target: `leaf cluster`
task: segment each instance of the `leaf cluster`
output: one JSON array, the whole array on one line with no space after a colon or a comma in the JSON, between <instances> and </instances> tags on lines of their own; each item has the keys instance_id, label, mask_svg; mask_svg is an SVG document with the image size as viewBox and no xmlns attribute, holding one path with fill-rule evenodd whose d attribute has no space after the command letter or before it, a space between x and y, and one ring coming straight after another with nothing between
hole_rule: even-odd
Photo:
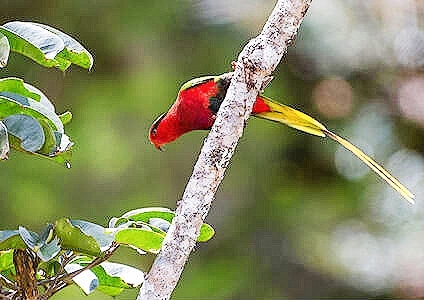
<instances>
[{"instance_id":1,"label":"leaf cluster","mask_svg":"<svg viewBox=\"0 0 424 300\"><path fill-rule=\"evenodd\" d=\"M144 272L134 267L109 261L113 254L122 246L134 249L141 255L149 253L155 254L159 252L163 240L175 214L170 209L158 207L159 208L143 208L130 211L119 217L112 217L107 228L87 221L64 218L48 224L38 233L29 230L21 226L16 230L8 230L0 231L0 295L11 299L19 294L20 290L16 283L16 266L14 260L14 250L26 250L31 252L37 261L37 285L46 299L70 284L75 283L88 295L96 289L108 295L116 296L125 289L134 288L140 285L144 280ZM210 225L203 224L198 241L205 242L212 238L214 231Z\"/></svg>"},{"instance_id":2,"label":"leaf cluster","mask_svg":"<svg viewBox=\"0 0 424 300\"><path fill-rule=\"evenodd\" d=\"M68 285L75 283L88 295L96 289L108 295L116 296L126 289L140 286L144 280L144 272L131 266L108 261L120 247L129 247L135 250L141 255L158 253L175 214L170 209L158 207L137 209L111 219L107 227L86 221L63 218L48 224L38 233L21 226L17 229L0 231L0 299L18 299L25 298L25 286L33 286L43 299L47 299ZM42 91L18 78L0 78L0 160L7 159L11 147L19 151L45 158L70 166L70 151L73 144L64 131L64 126L72 119L72 114L68 112L57 114L54 105ZM24 55L44 67L55 67L64 72L73 64L90 70L94 62L91 54L76 40L55 28L42 24L15 21L0 25L0 68L6 67L11 51ZM203 223L198 240L206 243L214 234L213 227ZM22 277L26 273L35 275Z\"/></svg>"},{"instance_id":3,"label":"leaf cluster","mask_svg":"<svg viewBox=\"0 0 424 300\"><path fill-rule=\"evenodd\" d=\"M51 101L40 90L18 78L10 77L0 79L0 160L6 160L11 147L23 152L51 159L69 167L72 143L70 139L64 132L64 125L71 120L72 115L69 111L59 115L55 112L55 108ZM28 22L13 21L0 26L0 69L6 66L11 51L21 54L46 67L54 67L64 71L72 64L88 69L93 66L93 59L90 53L76 40L64 33L47 25Z\"/></svg>"}]
</instances>

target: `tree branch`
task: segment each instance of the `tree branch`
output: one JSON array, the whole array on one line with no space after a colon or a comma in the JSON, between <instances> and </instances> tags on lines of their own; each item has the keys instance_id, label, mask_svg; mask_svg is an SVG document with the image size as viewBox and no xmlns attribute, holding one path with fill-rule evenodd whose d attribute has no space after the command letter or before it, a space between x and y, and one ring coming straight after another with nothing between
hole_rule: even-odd
<instances>
[{"instance_id":1,"label":"tree branch","mask_svg":"<svg viewBox=\"0 0 424 300\"><path fill-rule=\"evenodd\" d=\"M139 292L137 300L169 299L178 281L190 253L194 247L201 225L209 210L215 194L236 147L263 81L271 74L280 61L288 46L294 41L297 31L312 0L279 0L260 34L247 44L239 56L230 86L227 92L226 97L219 111L214 125L204 144L182 198L178 205L172 224L162 245L162 249L156 258L146 279Z\"/></svg>"},{"instance_id":2,"label":"tree branch","mask_svg":"<svg viewBox=\"0 0 424 300\"><path fill-rule=\"evenodd\" d=\"M40 299L40 295L39 291L37 287L37 282L36 275L39 259L33 251L29 249L14 249L13 254L13 261L16 271L16 282L18 287L19 287L18 291L23 299L30 300L36 300Z\"/></svg>"}]
</instances>

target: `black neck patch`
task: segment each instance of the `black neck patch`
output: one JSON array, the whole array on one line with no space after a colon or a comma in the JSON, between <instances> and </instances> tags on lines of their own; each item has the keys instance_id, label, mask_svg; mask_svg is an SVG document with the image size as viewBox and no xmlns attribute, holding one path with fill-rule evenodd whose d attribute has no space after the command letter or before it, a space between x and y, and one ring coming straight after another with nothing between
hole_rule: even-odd
<instances>
[{"instance_id":1,"label":"black neck patch","mask_svg":"<svg viewBox=\"0 0 424 300\"><path fill-rule=\"evenodd\" d=\"M226 93L230 84L231 79L230 77L224 78L226 77L222 78L219 78L216 82L218 90L217 94L214 96L209 98L209 108L214 115L217 114L218 111L226 95Z\"/></svg>"}]
</instances>

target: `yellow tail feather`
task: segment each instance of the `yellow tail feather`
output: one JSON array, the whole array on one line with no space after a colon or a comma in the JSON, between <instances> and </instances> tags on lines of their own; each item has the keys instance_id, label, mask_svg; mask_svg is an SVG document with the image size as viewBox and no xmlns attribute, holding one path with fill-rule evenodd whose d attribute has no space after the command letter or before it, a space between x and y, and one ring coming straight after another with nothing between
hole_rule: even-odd
<instances>
[{"instance_id":1,"label":"yellow tail feather","mask_svg":"<svg viewBox=\"0 0 424 300\"><path fill-rule=\"evenodd\" d=\"M340 144L360 159L378 175L383 179L408 201L413 204L415 203L413 194L395 178L376 162L368 156L361 150L346 140L327 130L326 129L325 134L332 139Z\"/></svg>"},{"instance_id":2,"label":"yellow tail feather","mask_svg":"<svg viewBox=\"0 0 424 300\"><path fill-rule=\"evenodd\" d=\"M351 152L361 160L379 176L383 179L393 188L408 201L413 204L415 203L413 194L395 178L375 161L358 148L346 140L329 131L326 127L311 117L303 113L285 105L274 102L266 97L260 96L271 109L271 111L257 114L254 115L257 117L262 118L282 123L299 130L315 135L323 137L328 137L337 142Z\"/></svg>"}]
</instances>

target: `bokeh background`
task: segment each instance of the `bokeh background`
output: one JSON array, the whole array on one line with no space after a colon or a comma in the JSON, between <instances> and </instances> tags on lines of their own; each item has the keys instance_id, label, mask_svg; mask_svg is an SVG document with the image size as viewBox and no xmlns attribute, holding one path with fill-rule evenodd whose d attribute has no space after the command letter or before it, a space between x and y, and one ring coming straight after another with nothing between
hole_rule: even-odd
<instances>
[{"instance_id":1,"label":"bokeh background","mask_svg":"<svg viewBox=\"0 0 424 300\"><path fill-rule=\"evenodd\" d=\"M173 299L211 299L382 298L424 296L424 130L424 2L420 0L315 0L288 55L275 72L275 78L264 94L309 113L377 159L417 195L415 206L410 205L352 156L332 142L304 134L280 125L256 119L250 120L207 219L216 229L216 236L210 242L198 246L189 260ZM269 0L123 1L105 0L101 1L85 0L62 1L0 0L1 24L11 20L24 20L46 23L70 34L82 42L95 56L95 65L90 73L76 67L66 72L43 68L21 56L12 54L7 68L0 70L1 77L18 76L43 90L56 105L59 112L71 110L74 116L72 123L65 128L75 143L72 166L70 170L50 162L13 152L8 161L0 164L0 223L2 229L13 229L22 224L37 232L47 222L66 216L107 224L109 218L138 207L161 206L173 208L183 192L206 132L195 132L186 135L160 152L149 144L147 134L150 123L172 103L181 84L194 77L231 71L230 65L247 41L259 32L275 3ZM140 257L131 251L122 249L115 259L148 270L154 256ZM70 287L53 298L59 300L85 297L76 287ZM135 299L137 291L125 291L118 299ZM103 295L95 292L87 299L104 299Z\"/></svg>"}]
</instances>

